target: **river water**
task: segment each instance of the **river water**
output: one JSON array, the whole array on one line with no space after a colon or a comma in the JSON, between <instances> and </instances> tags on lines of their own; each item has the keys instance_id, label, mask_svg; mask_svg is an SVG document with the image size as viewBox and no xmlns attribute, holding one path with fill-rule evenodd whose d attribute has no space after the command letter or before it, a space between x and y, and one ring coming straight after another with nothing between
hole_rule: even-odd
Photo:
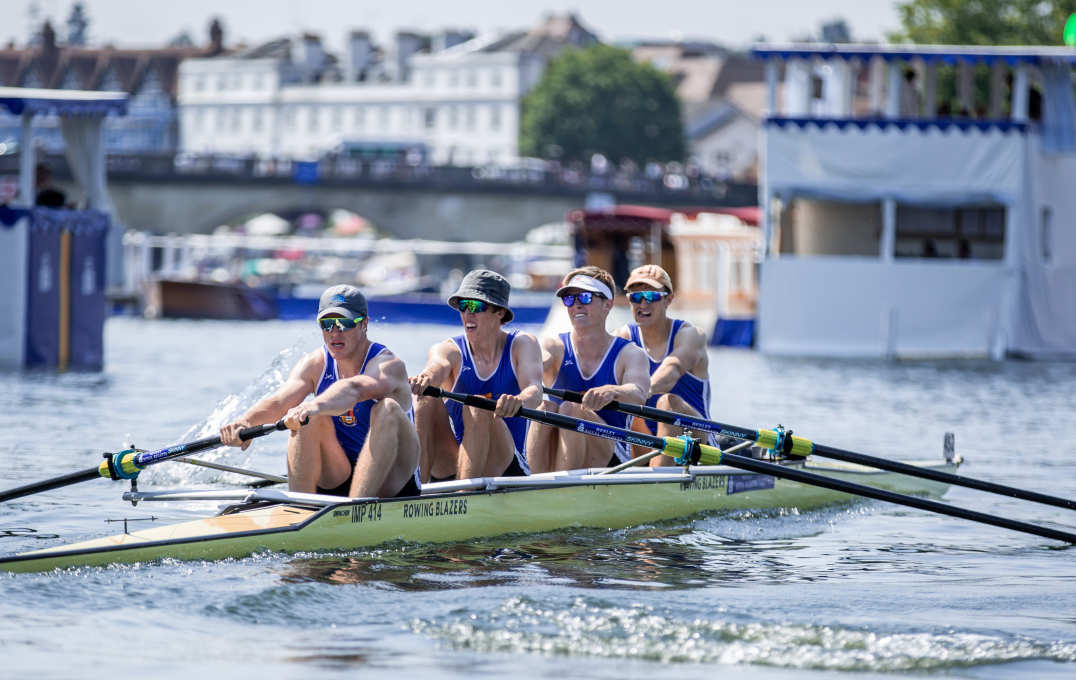
<instances>
[{"instance_id":1,"label":"river water","mask_svg":"<svg viewBox=\"0 0 1076 680\"><path fill-rule=\"evenodd\" d=\"M1076 676L1076 552L1052 541L876 502L866 502L814 512L739 513L696 518L619 531L573 531L436 546L403 546L341 554L261 554L233 561L160 563L0 576L0 677L152 674L154 678L233 677L467 677L709 678L730 671L752 678L874 677L1065 678ZM965 474L1068 497L1076 496L1075 363L830 361L765 357L745 350L711 350L715 418L755 429L782 424L818 442L892 458L941 457L944 432L954 431ZM0 374L0 489L96 465L102 451L119 450L126 439L148 450L208 434L277 385L301 353L317 346L320 335L310 322L227 323L113 318L106 324L106 371L97 375ZM4 554L121 530L105 519L177 520L203 514L216 504L124 506L119 483L97 480L9 502L0 507L0 551ZM964 489L950 489L944 500L970 508L1074 530L1076 514ZM370 335L394 349L416 373L429 345L455 330L448 327L375 325ZM142 488L234 485L237 476L168 462L142 473ZM271 472L285 471L283 434L261 438L246 452L226 449L203 457Z\"/></svg>"}]
</instances>

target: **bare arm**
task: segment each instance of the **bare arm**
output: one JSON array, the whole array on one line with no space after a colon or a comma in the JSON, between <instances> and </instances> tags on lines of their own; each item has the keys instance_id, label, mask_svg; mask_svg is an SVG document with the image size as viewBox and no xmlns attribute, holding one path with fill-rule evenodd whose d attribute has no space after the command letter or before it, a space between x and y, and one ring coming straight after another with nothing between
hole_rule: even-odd
<instances>
[{"instance_id":1,"label":"bare arm","mask_svg":"<svg viewBox=\"0 0 1076 680\"><path fill-rule=\"evenodd\" d=\"M543 366L539 344L535 337L526 333L518 333L512 345L512 357L513 367L521 390L518 395L503 394L499 397L495 414L502 417L516 415L520 407L537 408L542 400L542 382Z\"/></svg>"},{"instance_id":2,"label":"bare arm","mask_svg":"<svg viewBox=\"0 0 1076 680\"><path fill-rule=\"evenodd\" d=\"M618 383L591 388L583 396L583 405L595 411L605 407L612 401L639 404L645 403L649 395L650 376L649 371L649 363L643 350L635 345L629 344L621 351L616 363Z\"/></svg>"},{"instance_id":3,"label":"bare arm","mask_svg":"<svg viewBox=\"0 0 1076 680\"><path fill-rule=\"evenodd\" d=\"M542 377L546 385L552 386L556 379L564 354L564 346L559 337L543 337L540 341L541 358L542 366Z\"/></svg>"},{"instance_id":4,"label":"bare arm","mask_svg":"<svg viewBox=\"0 0 1076 680\"><path fill-rule=\"evenodd\" d=\"M408 409L410 400L404 363L386 349L369 363L364 373L337 381L314 399L297 405L290 409L285 416L285 422L290 429L296 429L305 423L308 418L322 415L331 416L344 414L354 407L357 402L373 399L394 398Z\"/></svg>"},{"instance_id":5,"label":"bare arm","mask_svg":"<svg viewBox=\"0 0 1076 680\"><path fill-rule=\"evenodd\" d=\"M462 359L458 346L450 339L441 342L430 348L426 365L419 374L409 379L411 393L421 398L426 387L432 385L443 388L451 388L451 381Z\"/></svg>"},{"instance_id":6,"label":"bare arm","mask_svg":"<svg viewBox=\"0 0 1076 680\"><path fill-rule=\"evenodd\" d=\"M683 375L692 371L706 351L704 338L701 332L693 326L685 326L677 333L672 351L663 360L650 379L650 393L655 394L666 393L674 387L676 383Z\"/></svg>"},{"instance_id":7,"label":"bare arm","mask_svg":"<svg viewBox=\"0 0 1076 680\"><path fill-rule=\"evenodd\" d=\"M249 442L242 442L238 436L239 431L252 426L276 422L290 409L300 404L307 395L313 393L316 389L318 377L324 366L323 358L319 351L307 355L293 368L285 382L274 392L256 403L235 421L221 428L220 433L222 443L231 446L241 446L244 450L249 446Z\"/></svg>"}]
</instances>

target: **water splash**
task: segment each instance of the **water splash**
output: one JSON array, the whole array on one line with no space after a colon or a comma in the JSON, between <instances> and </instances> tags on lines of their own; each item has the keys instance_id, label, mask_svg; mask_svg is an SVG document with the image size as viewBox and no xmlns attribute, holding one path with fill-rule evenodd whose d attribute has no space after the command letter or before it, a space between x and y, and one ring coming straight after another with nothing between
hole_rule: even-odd
<instances>
[{"instance_id":1,"label":"water splash","mask_svg":"<svg viewBox=\"0 0 1076 680\"><path fill-rule=\"evenodd\" d=\"M185 442L216 435L223 425L233 421L258 401L281 386L294 366L308 350L301 346L304 342L298 341L291 346L280 351L263 373L240 392L224 396L202 421L188 429L180 441ZM268 437L253 441L246 451L231 447L224 447L196 454L195 458L242 468L252 468L276 474L282 474L284 445L282 437ZM140 477L153 485L225 483L240 484L252 481L251 477L190 465L177 464L151 467Z\"/></svg>"},{"instance_id":2,"label":"water splash","mask_svg":"<svg viewBox=\"0 0 1076 680\"><path fill-rule=\"evenodd\" d=\"M489 613L457 610L436 620L414 619L408 626L413 632L442 640L454 648L481 652L520 653L641 659L661 662L747 664L799 669L884 672L905 671L928 671L1030 660L1076 662L1076 642L1043 642L1024 636L1002 636L957 630L888 632L831 625L757 622L718 606L710 610L717 618L682 619L667 611L644 605L615 606L593 598L578 598L562 607L550 601L539 603L525 597L515 597Z\"/></svg>"}]
</instances>

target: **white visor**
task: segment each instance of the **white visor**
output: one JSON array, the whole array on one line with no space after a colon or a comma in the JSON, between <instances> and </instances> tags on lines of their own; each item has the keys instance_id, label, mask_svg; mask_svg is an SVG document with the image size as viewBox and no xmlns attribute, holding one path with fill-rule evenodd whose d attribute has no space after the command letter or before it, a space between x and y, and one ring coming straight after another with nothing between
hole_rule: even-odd
<instances>
[{"instance_id":1,"label":"white visor","mask_svg":"<svg viewBox=\"0 0 1076 680\"><path fill-rule=\"evenodd\" d=\"M593 292L601 294L607 299L613 300L613 294L609 287L599 280L593 277L581 274L576 274L563 286L558 289L555 294L559 297L563 295L567 290L573 289Z\"/></svg>"}]
</instances>

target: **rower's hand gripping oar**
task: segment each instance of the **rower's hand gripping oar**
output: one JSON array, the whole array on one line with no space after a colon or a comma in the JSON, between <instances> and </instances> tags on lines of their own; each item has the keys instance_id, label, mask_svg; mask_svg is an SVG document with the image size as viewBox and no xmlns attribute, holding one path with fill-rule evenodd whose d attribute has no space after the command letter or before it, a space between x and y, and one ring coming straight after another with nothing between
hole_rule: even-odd
<instances>
[{"instance_id":1,"label":"rower's hand gripping oar","mask_svg":"<svg viewBox=\"0 0 1076 680\"><path fill-rule=\"evenodd\" d=\"M650 407L613 401L606 408L691 430L715 433L753 442L759 446L784 454L805 458L812 455L840 460L912 476L1063 508L1076 510L1076 501L937 470L916 467L908 464L819 444L792 434L780 427L770 430L750 430L692 416ZM582 394L575 391L543 387L546 393L570 402L581 403Z\"/></svg>"},{"instance_id":2,"label":"rower's hand gripping oar","mask_svg":"<svg viewBox=\"0 0 1076 680\"><path fill-rule=\"evenodd\" d=\"M105 459L99 465L80 471L0 492L0 503L5 501L102 477L114 479L135 479L141 471L148 466L204 450L215 448L221 445L221 439L219 435L152 451L138 451L131 449L116 453L105 453ZM263 436L272 432L287 429L282 420L276 423L246 428L240 431L239 438L244 441Z\"/></svg>"},{"instance_id":3,"label":"rower's hand gripping oar","mask_svg":"<svg viewBox=\"0 0 1076 680\"><path fill-rule=\"evenodd\" d=\"M922 498L892 492L729 453L708 445L693 443L699 449L698 460L705 464L719 464L841 492L889 502L1069 543L1076 544L1076 534L970 510ZM518 415L537 422L617 441L621 441L662 450L667 455L682 458L689 445L681 438L655 436L534 409L521 408ZM428 387L424 392L425 396L442 397L487 410L493 411L497 403L486 398Z\"/></svg>"}]
</instances>

